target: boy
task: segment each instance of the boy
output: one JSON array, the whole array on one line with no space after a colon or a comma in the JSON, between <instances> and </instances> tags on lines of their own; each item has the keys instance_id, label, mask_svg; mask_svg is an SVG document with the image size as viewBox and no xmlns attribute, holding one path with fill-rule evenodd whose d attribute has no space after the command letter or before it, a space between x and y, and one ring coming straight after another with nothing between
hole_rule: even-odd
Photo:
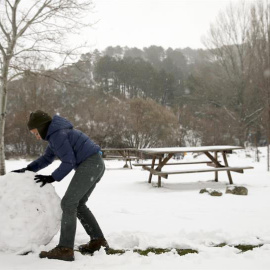
<instances>
[{"instance_id":1,"label":"boy","mask_svg":"<svg viewBox=\"0 0 270 270\"><path fill-rule=\"evenodd\" d=\"M90 239L89 243L79 246L80 251L84 253L93 253L103 247L108 250L109 246L92 212L87 208L86 203L93 190L104 174L105 166L100 153L100 147L93 142L87 135L80 131L73 128L73 125L66 119L56 115L52 118L45 112L40 110L31 113L28 123L28 127L31 133L39 140L43 139L49 143L44 154L39 158L31 163L25 168L13 172L22 173L27 170L36 172L51 164L56 156L61 160L60 166L50 175L36 175L34 179L37 183L41 183L41 187L47 184L56 181L60 181L73 169L77 170L74 175L61 202L61 207L63 211L59 244L53 249L47 252L43 251L39 254L40 258L56 259L70 261L74 261L74 244L76 229L76 218L78 217Z\"/></svg>"}]
</instances>

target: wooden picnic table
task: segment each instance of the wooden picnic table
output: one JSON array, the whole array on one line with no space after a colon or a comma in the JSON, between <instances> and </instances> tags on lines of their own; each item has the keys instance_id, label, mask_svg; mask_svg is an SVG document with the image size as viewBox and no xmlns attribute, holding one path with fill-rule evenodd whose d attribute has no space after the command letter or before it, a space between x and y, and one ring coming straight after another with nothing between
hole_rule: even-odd
<instances>
[{"instance_id":1,"label":"wooden picnic table","mask_svg":"<svg viewBox=\"0 0 270 270\"><path fill-rule=\"evenodd\" d=\"M190 147L179 147L157 148L148 148L138 149L138 151L142 153L152 157L152 161L150 164L142 163L132 164L135 166L143 166L141 167L149 172L149 176L148 183L151 183L152 175L158 175L158 187L161 187L161 177L167 179L169 174L197 173L208 172L215 172L215 181L218 181L218 171L226 171L228 176L229 182L231 184L233 184L231 173L231 171L239 173L243 173L245 169L253 169L253 167L247 166L236 166L230 167L227 158L227 154L231 154L233 150L243 149L243 147L237 146L228 146L212 146ZM174 155L181 153L190 153L203 153L208 159L204 161L197 161L181 162L167 163ZM211 166L211 168L196 168L180 170L170 171L161 171L165 165L193 165L195 164L206 164L207 166ZM223 164L218 160L218 153L222 154ZM157 159L158 163L155 163Z\"/></svg>"},{"instance_id":2,"label":"wooden picnic table","mask_svg":"<svg viewBox=\"0 0 270 270\"><path fill-rule=\"evenodd\" d=\"M131 170L132 168L131 160L138 160L139 158L140 157L130 155L133 154L131 153L137 152L138 149L136 148L103 148L102 150L101 148L103 159L108 160L120 159L125 161L124 169L125 168L129 168L127 161L128 162L129 162ZM112 153L115 153L119 155L112 155Z\"/></svg>"}]
</instances>

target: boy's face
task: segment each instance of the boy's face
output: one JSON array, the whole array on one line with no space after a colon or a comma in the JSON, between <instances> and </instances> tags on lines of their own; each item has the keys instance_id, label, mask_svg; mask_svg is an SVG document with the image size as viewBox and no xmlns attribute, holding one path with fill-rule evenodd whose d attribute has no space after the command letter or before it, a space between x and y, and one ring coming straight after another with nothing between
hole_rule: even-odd
<instances>
[{"instance_id":1,"label":"boy's face","mask_svg":"<svg viewBox=\"0 0 270 270\"><path fill-rule=\"evenodd\" d=\"M42 139L37 129L33 129L29 131L34 135L35 135L36 139L41 140Z\"/></svg>"}]
</instances>

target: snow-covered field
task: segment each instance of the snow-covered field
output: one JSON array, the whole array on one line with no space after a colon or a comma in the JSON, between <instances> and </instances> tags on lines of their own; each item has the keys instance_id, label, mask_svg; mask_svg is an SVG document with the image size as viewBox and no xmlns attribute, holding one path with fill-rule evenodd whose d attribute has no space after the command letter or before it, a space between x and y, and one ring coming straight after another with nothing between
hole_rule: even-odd
<instances>
[{"instance_id":1,"label":"snow-covered field","mask_svg":"<svg viewBox=\"0 0 270 270\"><path fill-rule=\"evenodd\" d=\"M270 269L270 174L266 170L266 148L261 148L261 162L254 162L254 152L236 151L229 158L229 165L249 165L254 166L254 170L246 170L244 174L232 173L234 184L245 186L248 190L248 196L240 196L224 193L229 181L225 172L219 173L219 183L213 182L214 173L207 173L172 175L166 180L162 180L162 188L156 188L157 180L155 176L152 184L147 184L148 172L139 168L123 169L124 161L106 161L107 169L103 178L88 201L88 205L95 215L109 243L112 248L131 250L122 255L106 255L103 249L92 256L84 256L76 252L74 262L67 262L44 259L39 259L38 255L41 250L49 250L58 244L59 234L55 236L49 245L41 247L28 255L23 256L8 252L0 252L0 270L19 269L35 270L40 269L92 269L221 269ZM151 254L145 257L131 251L136 248L143 249L148 247L171 248L189 248L197 250L199 254L189 254L181 257L173 251L159 255ZM68 177L59 183L54 184L57 194L62 197L73 174L72 172ZM76 240L76 245L90 241L78 221ZM8 171L25 166L30 161L22 160L10 160L6 163ZM224 196L216 197L198 193L203 188L214 188L222 191ZM232 247L239 244L263 245L250 251L241 253L239 249ZM49 167L40 172L48 175L60 164L57 160ZM213 247L222 243L226 243L225 247ZM192 156L186 155L183 160L189 160ZM202 155L196 158L206 160Z\"/></svg>"}]
</instances>

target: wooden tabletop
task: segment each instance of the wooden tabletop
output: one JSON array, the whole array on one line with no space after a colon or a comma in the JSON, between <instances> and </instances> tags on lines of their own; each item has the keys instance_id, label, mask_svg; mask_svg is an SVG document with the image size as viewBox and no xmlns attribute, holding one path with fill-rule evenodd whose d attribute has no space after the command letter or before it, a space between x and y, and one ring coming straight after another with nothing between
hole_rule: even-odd
<instances>
[{"instance_id":1,"label":"wooden tabletop","mask_svg":"<svg viewBox=\"0 0 270 270\"><path fill-rule=\"evenodd\" d=\"M133 151L138 149L136 148L102 148L101 151L120 151L127 150L132 151L133 149Z\"/></svg>"},{"instance_id":2,"label":"wooden tabletop","mask_svg":"<svg viewBox=\"0 0 270 270\"><path fill-rule=\"evenodd\" d=\"M142 148L137 150L139 151L148 154L152 154L150 155L157 154L181 153L186 152L215 152L228 151L242 149L244 148L240 146L238 146L218 145L216 146L210 146L190 147L176 147L156 148Z\"/></svg>"}]
</instances>

